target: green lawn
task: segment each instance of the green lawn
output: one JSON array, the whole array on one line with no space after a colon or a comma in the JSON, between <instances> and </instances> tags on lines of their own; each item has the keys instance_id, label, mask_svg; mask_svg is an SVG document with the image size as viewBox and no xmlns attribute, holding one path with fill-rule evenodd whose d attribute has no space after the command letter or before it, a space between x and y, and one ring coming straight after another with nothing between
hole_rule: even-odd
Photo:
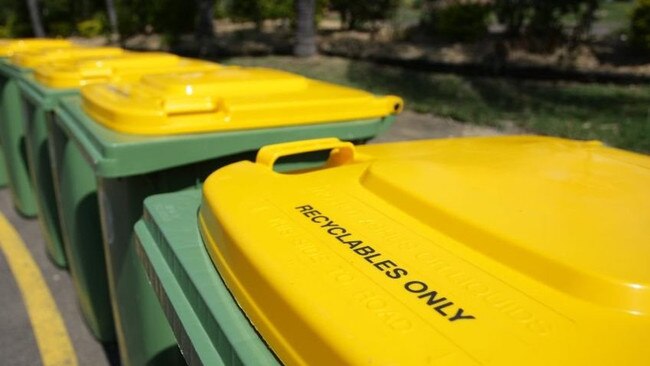
<instances>
[{"instance_id":1,"label":"green lawn","mask_svg":"<svg viewBox=\"0 0 650 366\"><path fill-rule=\"evenodd\" d=\"M244 65L260 65L287 70L319 79L362 88L380 94L395 94L405 98L406 108L423 113L430 113L455 119L459 121L499 127L507 121L535 133L582 139L598 139L616 147L650 153L650 86L626 86L594 84L559 83L488 78L465 77L449 74L425 73L338 58L322 57L307 60L288 57L273 56L257 58L230 58L226 63Z\"/></svg>"},{"instance_id":2,"label":"green lawn","mask_svg":"<svg viewBox=\"0 0 650 366\"><path fill-rule=\"evenodd\" d=\"M393 24L401 28L404 28L417 25L419 23L422 13L419 9L414 9L413 7L405 6L401 6L396 12L391 20Z\"/></svg>"},{"instance_id":3,"label":"green lawn","mask_svg":"<svg viewBox=\"0 0 650 366\"><path fill-rule=\"evenodd\" d=\"M633 1L606 1L601 3L600 9L598 15L598 22L614 28L614 30L628 27L630 18L635 2Z\"/></svg>"}]
</instances>

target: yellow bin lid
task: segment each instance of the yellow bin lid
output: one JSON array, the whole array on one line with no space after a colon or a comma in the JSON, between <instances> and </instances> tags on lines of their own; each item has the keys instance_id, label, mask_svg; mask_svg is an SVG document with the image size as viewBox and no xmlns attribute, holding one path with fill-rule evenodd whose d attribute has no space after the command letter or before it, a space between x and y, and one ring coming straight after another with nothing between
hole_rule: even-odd
<instances>
[{"instance_id":1,"label":"yellow bin lid","mask_svg":"<svg viewBox=\"0 0 650 366\"><path fill-rule=\"evenodd\" d=\"M32 68L46 63L87 58L108 57L121 55L125 52L123 49L114 47L71 47L69 48L60 48L40 50L36 50L21 52L14 54L11 59L12 63L21 67Z\"/></svg>"},{"instance_id":2,"label":"yellow bin lid","mask_svg":"<svg viewBox=\"0 0 650 366\"><path fill-rule=\"evenodd\" d=\"M112 82L134 82L144 75L151 74L186 71L187 72L197 72L217 69L222 67L215 63L184 58L172 54L157 52L123 52L122 54L102 57L87 58L48 63L35 68L35 78L44 85L54 88L68 88L79 87L90 84Z\"/></svg>"},{"instance_id":3,"label":"yellow bin lid","mask_svg":"<svg viewBox=\"0 0 650 366\"><path fill-rule=\"evenodd\" d=\"M19 52L42 50L42 49L63 48L72 47L75 45L71 42L66 40L56 39L34 38L28 39L12 39L0 40L0 57L10 57Z\"/></svg>"},{"instance_id":4,"label":"yellow bin lid","mask_svg":"<svg viewBox=\"0 0 650 366\"><path fill-rule=\"evenodd\" d=\"M214 263L242 309L280 359L287 364L444 365L490 364L495 365L650 365L650 157L608 148L599 143L526 136L436 140L355 147L332 138L268 146L259 151L256 163L240 162L218 170L205 181L200 218L201 232ZM327 168L289 175L272 171L273 162L284 156L315 150L332 150Z\"/></svg>"},{"instance_id":5,"label":"yellow bin lid","mask_svg":"<svg viewBox=\"0 0 650 366\"><path fill-rule=\"evenodd\" d=\"M202 73L178 73L143 77L139 83L116 85L95 85L81 89L85 108L88 114L103 125L120 132L139 134L170 134L263 128L303 124L345 121L386 116L402 110L402 99L393 96L381 97L359 90L309 79L295 74L264 68L225 67L214 71Z\"/></svg>"}]
</instances>

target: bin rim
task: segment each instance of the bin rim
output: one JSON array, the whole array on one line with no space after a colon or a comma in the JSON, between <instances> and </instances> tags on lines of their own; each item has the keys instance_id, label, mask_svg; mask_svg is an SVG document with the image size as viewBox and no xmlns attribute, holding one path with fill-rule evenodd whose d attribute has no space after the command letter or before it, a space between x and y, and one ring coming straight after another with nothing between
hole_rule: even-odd
<instances>
[{"instance_id":1,"label":"bin rim","mask_svg":"<svg viewBox=\"0 0 650 366\"><path fill-rule=\"evenodd\" d=\"M109 178L136 175L197 162L225 157L240 153L256 151L264 145L288 141L327 136L334 136L345 140L364 141L373 137L386 130L395 120L395 116L391 115L381 118L371 118L343 122L237 131L201 133L161 136L136 135L120 133L109 129L97 123L84 112L80 96L68 96L60 99L55 109L54 124L80 145L88 162L98 176Z\"/></svg>"}]
</instances>

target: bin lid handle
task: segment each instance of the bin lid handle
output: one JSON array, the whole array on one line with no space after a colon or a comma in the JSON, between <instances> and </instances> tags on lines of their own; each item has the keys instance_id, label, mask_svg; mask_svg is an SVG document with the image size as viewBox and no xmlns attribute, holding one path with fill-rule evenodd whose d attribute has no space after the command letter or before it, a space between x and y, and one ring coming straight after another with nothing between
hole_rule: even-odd
<instances>
[{"instance_id":1,"label":"bin lid handle","mask_svg":"<svg viewBox=\"0 0 650 366\"><path fill-rule=\"evenodd\" d=\"M336 138L322 138L318 139L306 140L276 144L265 146L260 149L256 158L256 163L268 167L272 169L276 161L283 157L304 153L327 150L331 150L327 166L336 166L345 164L354 161L355 155L355 148L352 143L342 141Z\"/></svg>"}]
</instances>

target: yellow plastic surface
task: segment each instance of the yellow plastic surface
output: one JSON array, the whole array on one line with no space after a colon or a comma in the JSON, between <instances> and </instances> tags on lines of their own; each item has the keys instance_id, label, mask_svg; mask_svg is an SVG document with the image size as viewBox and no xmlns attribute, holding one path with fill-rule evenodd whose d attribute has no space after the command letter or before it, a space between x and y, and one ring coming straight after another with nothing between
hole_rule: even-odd
<instances>
[{"instance_id":1,"label":"yellow plastic surface","mask_svg":"<svg viewBox=\"0 0 650 366\"><path fill-rule=\"evenodd\" d=\"M332 139L272 146L259 151L257 163L240 162L218 170L206 180L200 216L201 231L213 261L235 298L267 343L285 364L444 365L650 365L650 157L606 147L599 143L526 136L437 140L351 147ZM277 158L301 152L300 143L304 151L332 149L330 161L325 169L293 174L278 174L271 169Z\"/></svg>"},{"instance_id":2,"label":"yellow plastic surface","mask_svg":"<svg viewBox=\"0 0 650 366\"><path fill-rule=\"evenodd\" d=\"M10 57L19 52L43 50L44 49L63 48L72 47L75 45L71 42L66 40L56 39L34 38L28 39L8 39L0 40L0 57Z\"/></svg>"},{"instance_id":3,"label":"yellow plastic surface","mask_svg":"<svg viewBox=\"0 0 650 366\"><path fill-rule=\"evenodd\" d=\"M11 59L12 63L25 68L32 68L50 62L59 62L69 60L75 60L87 58L108 57L121 55L125 52L123 49L114 47L71 47L69 48L60 48L40 50L20 52L13 55Z\"/></svg>"},{"instance_id":4,"label":"yellow plastic surface","mask_svg":"<svg viewBox=\"0 0 650 366\"><path fill-rule=\"evenodd\" d=\"M202 73L181 73L145 76L137 83L94 85L82 89L85 110L89 115L102 124L116 131L137 134L169 134L235 130L342 121L385 116L402 111L402 100L396 96L380 97L355 89L312 80L298 75L270 69L256 68L225 67L214 71Z\"/></svg>"},{"instance_id":5,"label":"yellow plastic surface","mask_svg":"<svg viewBox=\"0 0 650 366\"><path fill-rule=\"evenodd\" d=\"M171 73L183 71L188 72L197 72L215 70L222 66L211 62L189 59L166 53L154 52L124 52L123 54L105 57L87 58L49 63L35 69L35 78L43 84L53 88L76 88L87 85L110 82L134 82L140 79L143 75Z\"/></svg>"}]
</instances>

